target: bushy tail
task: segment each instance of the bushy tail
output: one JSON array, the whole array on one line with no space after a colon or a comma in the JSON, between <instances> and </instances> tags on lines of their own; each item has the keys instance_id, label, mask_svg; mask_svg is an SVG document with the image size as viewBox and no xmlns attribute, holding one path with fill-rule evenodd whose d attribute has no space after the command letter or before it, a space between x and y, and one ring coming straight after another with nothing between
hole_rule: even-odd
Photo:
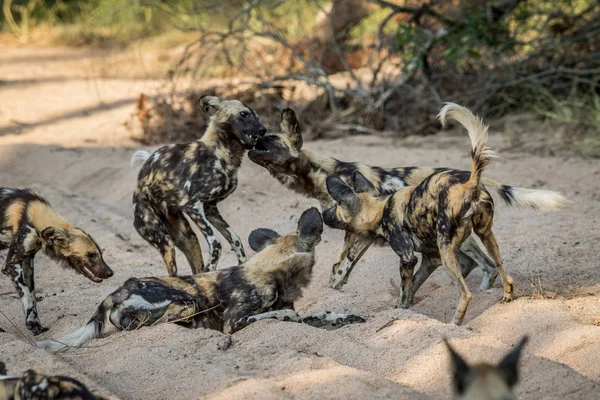
<instances>
[{"instance_id":1,"label":"bushy tail","mask_svg":"<svg viewBox=\"0 0 600 400\"><path fill-rule=\"evenodd\" d=\"M483 177L481 181L486 187L494 189L507 204L512 207L523 208L531 208L537 211L557 211L563 209L571 203L567 198L560 193L554 191L522 188L506 185L500 183L492 179Z\"/></svg>"},{"instance_id":2,"label":"bushy tail","mask_svg":"<svg viewBox=\"0 0 600 400\"><path fill-rule=\"evenodd\" d=\"M110 320L110 314L113 304L112 295L106 298L98 308L94 316L90 319L88 323L79 329L59 339L49 339L36 342L37 347L45 349L52 352L62 352L83 346L92 340L103 336L109 332L116 329Z\"/></svg>"},{"instance_id":3,"label":"bushy tail","mask_svg":"<svg viewBox=\"0 0 600 400\"><path fill-rule=\"evenodd\" d=\"M487 146L488 132L488 126L484 124L482 120L473 114L466 108L453 103L447 103L442 109L438 116L442 126L445 126L447 117L456 121L462 125L468 132L471 142L471 146L472 166L470 178L467 185L473 188L476 194L481 179L481 175L485 168L498 158L492 149Z\"/></svg>"},{"instance_id":4,"label":"bushy tail","mask_svg":"<svg viewBox=\"0 0 600 400\"><path fill-rule=\"evenodd\" d=\"M147 151L143 150L137 150L133 155L130 162L130 166L132 169L136 169L141 167L147 160L151 155L151 153Z\"/></svg>"}]
</instances>

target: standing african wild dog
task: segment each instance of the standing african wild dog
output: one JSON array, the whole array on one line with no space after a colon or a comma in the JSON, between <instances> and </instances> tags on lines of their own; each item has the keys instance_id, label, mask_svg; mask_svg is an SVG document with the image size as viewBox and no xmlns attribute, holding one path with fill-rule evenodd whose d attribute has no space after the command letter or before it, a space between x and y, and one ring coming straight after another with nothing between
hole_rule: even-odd
<instances>
[{"instance_id":1,"label":"standing african wild dog","mask_svg":"<svg viewBox=\"0 0 600 400\"><path fill-rule=\"evenodd\" d=\"M249 244L257 253L253 258L242 265L191 276L171 277L130 278L117 290L104 300L88 323L78 330L58 340L46 340L38 342L38 346L54 351L62 351L81 346L95 338L103 336L115 330L130 330L167 322L175 322L192 328L201 327L232 333L260 319L271 318L306 323L317 327L327 324L341 325L365 321L359 316L322 312L302 319L294 310L294 301L300 297L302 289L309 284L315 259L315 246L320 242L323 226L321 214L315 207L305 211L299 220L296 234L281 236L270 229L257 229L249 235Z\"/></svg>"},{"instance_id":2,"label":"standing african wild dog","mask_svg":"<svg viewBox=\"0 0 600 400\"><path fill-rule=\"evenodd\" d=\"M42 374L30 369L26 371L20 376L6 376L6 371L3 363L0 362L0 400L101 400L105 398L95 395L83 384L77 380L66 376L49 376Z\"/></svg>"},{"instance_id":3,"label":"standing african wild dog","mask_svg":"<svg viewBox=\"0 0 600 400\"><path fill-rule=\"evenodd\" d=\"M376 191L371 182L360 173L356 171L354 185L357 193L339 178L327 177L327 189L337 204L323 212L324 221L330 227L358 233L366 233L384 238L400 258L401 292L397 307L409 308L416 289L412 287L414 268L417 262L415 252L422 253L423 262L429 268L419 268L414 279L422 283L441 262L460 293L460 299L452 322L460 325L472 296L461 273L461 264L465 261L459 249L472 232L477 235L493 260L500 275L504 289L503 301L512 301L513 281L504 266L492 229L494 210L493 200L481 182L482 171L497 157L487 145L488 128L466 108L450 103L443 107L438 117L444 126L447 116L458 122L467 129L471 142L472 171L445 170L433 173L419 184L402 188L391 196L377 197L371 194ZM565 204L555 204L557 209Z\"/></svg>"},{"instance_id":4,"label":"standing african wild dog","mask_svg":"<svg viewBox=\"0 0 600 400\"><path fill-rule=\"evenodd\" d=\"M41 325L37 312L34 277L34 258L37 252L41 250L48 256L66 267L71 268L94 282L99 282L112 276L113 272L104 262L100 248L92 238L82 230L74 226L57 214L45 199L30 189L13 189L0 187L0 250L8 249L7 259L1 271L11 279L20 297L26 318L26 327L36 335L48 330Z\"/></svg>"},{"instance_id":5,"label":"standing african wild dog","mask_svg":"<svg viewBox=\"0 0 600 400\"><path fill-rule=\"evenodd\" d=\"M293 111L288 108L282 111L281 122L282 133L266 135L258 140L254 149L247 154L252 161L266 168L270 174L291 190L317 200L323 210L331 206L332 200L326 188L326 177L337 176L347 183L351 183L355 172L359 172L369 180L375 189L374 194L380 196L390 195L404 187L418 184L434 172L451 171L447 168L408 167L392 168L384 168L368 166L360 163L344 162L303 149L303 140L299 124ZM549 191L528 189L504 185L488 178L482 178L482 183L487 187L494 189L509 206L518 207L530 207L536 210L554 210L566 201L559 193ZM344 245L337 261L333 266L329 286L338 289L345 284L353 268L376 238L367 234L358 234L346 231ZM463 264L465 276L478 264L484 269L484 276L480 288L483 290L491 287L497 275L493 262L482 251L473 238L469 237L461 247L461 260ZM437 266L422 264L422 268L436 268ZM417 288L422 282L414 281Z\"/></svg>"},{"instance_id":6,"label":"standing african wild dog","mask_svg":"<svg viewBox=\"0 0 600 400\"><path fill-rule=\"evenodd\" d=\"M450 345L445 338L444 341L451 357L452 386L453 392L453 400L517 400L516 396L513 392L513 388L518 381L519 376L518 369L518 364L522 350L528 339L526 335L513 350L506 354L504 358L495 366L484 363L469 366L463 359Z\"/></svg>"},{"instance_id":7,"label":"standing african wild dog","mask_svg":"<svg viewBox=\"0 0 600 400\"><path fill-rule=\"evenodd\" d=\"M200 229L209 245L210 261L206 269L215 271L221 252L221 245L214 235L211 225L219 231L231 245L240 264L244 262L246 258L241 240L222 217L216 205L235 191L238 182L237 173L246 150L252 148L257 138L265 134L266 130L253 110L237 100L225 100L211 96L203 96L199 100L205 113L211 117L206 131L200 140L189 143L165 145L151 154L144 151L137 151L132 158L132 167L143 163L133 197L134 225L139 234L160 252L170 276L177 276L175 245L185 254L194 275L204 271L204 262L198 240L184 214L188 215Z\"/></svg>"}]
</instances>

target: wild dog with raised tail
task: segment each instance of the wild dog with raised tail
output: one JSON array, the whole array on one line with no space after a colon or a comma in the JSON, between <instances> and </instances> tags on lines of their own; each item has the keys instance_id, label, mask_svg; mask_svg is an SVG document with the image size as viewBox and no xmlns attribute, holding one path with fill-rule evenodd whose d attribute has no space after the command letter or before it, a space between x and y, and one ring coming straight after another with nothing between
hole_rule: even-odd
<instances>
[{"instance_id":1,"label":"wild dog with raised tail","mask_svg":"<svg viewBox=\"0 0 600 400\"><path fill-rule=\"evenodd\" d=\"M307 323L314 326L341 325L365 321L358 316L323 312L302 318L294 310L294 304L310 281L315 260L315 246L320 242L323 226L320 212L314 207L305 211L299 219L296 233L282 236L269 229L257 229L249 235L249 245L258 253L245 264L192 276L170 277L131 278L121 287L105 299L98 308L96 314L80 329L58 340L46 340L38 342L38 346L54 351L62 351L82 346L92 340L118 330L130 330L167 322L175 322L191 328L205 327L228 333L233 333L253 322L267 318Z\"/></svg>"},{"instance_id":2,"label":"wild dog with raised tail","mask_svg":"<svg viewBox=\"0 0 600 400\"><path fill-rule=\"evenodd\" d=\"M514 349L507 353L501 361L495 366L485 363L480 363L470 366L450 345L446 339L444 339L445 344L450 354L451 364L453 400L518 400L513 390L519 379L519 371L518 364L522 350L528 340L527 336L524 336Z\"/></svg>"},{"instance_id":3,"label":"wild dog with raised tail","mask_svg":"<svg viewBox=\"0 0 600 400\"><path fill-rule=\"evenodd\" d=\"M266 135L258 140L254 148L248 155L251 160L267 169L271 175L288 188L319 202L323 211L331 206L333 201L327 190L326 179L335 176L352 186L354 173L359 172L370 182L375 196L387 196L404 187L417 185L433 173L453 170L446 168L411 167L387 168L369 166L356 162L345 162L304 149L300 125L293 111L289 109L284 109L281 118L281 133ZM481 181L485 187L493 189L511 207L531 208L542 211L560 209L567 201L561 194L552 191L528 189L505 185L485 177ZM375 240L374 236L346 231L343 247L330 275L330 286L339 290L346 282L352 270L363 255ZM497 275L493 262L481 249L473 238L469 237L461 247L461 255L465 276L478 264L485 273L480 286L482 290L491 287Z\"/></svg>"},{"instance_id":4,"label":"wild dog with raised tail","mask_svg":"<svg viewBox=\"0 0 600 400\"><path fill-rule=\"evenodd\" d=\"M35 336L47 330L41 324L38 316L34 277L34 258L38 251L42 251L65 268L73 270L94 282L98 283L112 276L113 272L104 261L101 250L93 238L81 229L76 227L54 211L49 202L31 189L15 189L0 187L0 250L8 249L7 258L1 272L10 278L20 297L25 315L26 326Z\"/></svg>"},{"instance_id":5,"label":"wild dog with raised tail","mask_svg":"<svg viewBox=\"0 0 600 400\"><path fill-rule=\"evenodd\" d=\"M228 241L235 252L239 263L243 263L246 259L244 248L239 237L223 218L216 205L235 191L238 182L237 173L246 150L251 149L258 138L265 134L266 129L259 121L258 114L238 100L225 100L212 96L203 96L199 100L205 113L209 116L210 120L206 131L200 140L189 143L173 144L161 147L152 154L141 150L134 154L131 161L132 168L142 165L133 197L134 225L139 235L159 251L170 276L177 276L175 247L179 248L187 258L193 274L203 272L205 268L202 254L198 239L184 214L188 215L199 228L208 243L210 258L207 268L210 272L216 269L221 253L221 245L214 235L213 226Z\"/></svg>"},{"instance_id":6,"label":"wild dog with raised tail","mask_svg":"<svg viewBox=\"0 0 600 400\"><path fill-rule=\"evenodd\" d=\"M459 249L472 232L479 237L499 272L504 290L503 301L511 301L513 294L513 280L506 270L492 229L494 210L493 200L482 183L481 174L497 156L487 145L488 127L467 109L455 104L448 104L440 111L439 119L444 125L447 117L457 121L467 129L470 138L472 164L471 171L446 170L433 173L418 185L406 187L387 197L377 197L371 194L376 190L368 179L359 172L354 175L354 190L339 178L329 177L326 182L328 191L337 204L323 212L324 221L328 226L358 234L367 234L385 238L400 259L401 294L396 307L408 308L411 304L415 291L441 263L449 274L460 295L455 314L452 322L460 325L472 296L463 277L461 265L470 262ZM422 252L422 264L414 278L413 273L417 260L415 252ZM413 288L413 279L419 283Z\"/></svg>"}]
</instances>

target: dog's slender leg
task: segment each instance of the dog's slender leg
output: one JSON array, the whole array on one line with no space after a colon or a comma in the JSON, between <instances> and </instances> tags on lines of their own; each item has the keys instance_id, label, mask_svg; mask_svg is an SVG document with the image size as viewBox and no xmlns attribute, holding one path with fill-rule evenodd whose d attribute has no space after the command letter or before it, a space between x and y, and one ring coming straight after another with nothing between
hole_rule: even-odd
<instances>
[{"instance_id":1,"label":"dog's slender leg","mask_svg":"<svg viewBox=\"0 0 600 400\"><path fill-rule=\"evenodd\" d=\"M243 264L246 260L246 256L241 239L223 218L218 210L217 205L213 203L206 203L205 208L206 216L211 224L221 233L230 244L237 257L239 264Z\"/></svg>"},{"instance_id":2,"label":"dog's slender leg","mask_svg":"<svg viewBox=\"0 0 600 400\"><path fill-rule=\"evenodd\" d=\"M9 249L5 266L2 270L4 274L10 277L16 289L21 300L26 319L26 326L35 336L49 330L45 328L40 323L37 311L34 282L34 275L32 259L31 255L26 254L27 249L22 248L25 242L26 233L19 232L15 237Z\"/></svg>"},{"instance_id":3,"label":"dog's slender leg","mask_svg":"<svg viewBox=\"0 0 600 400\"><path fill-rule=\"evenodd\" d=\"M187 213L190 217L197 225L204 236L209 246L210 260L206 268L207 271L215 271L221 254L222 246L215 236L213 230L208 221L205 212L205 203L198 201L191 207L187 207Z\"/></svg>"},{"instance_id":4,"label":"dog's slender leg","mask_svg":"<svg viewBox=\"0 0 600 400\"><path fill-rule=\"evenodd\" d=\"M134 226L140 236L153 246L160 252L168 272L169 276L177 276L177 270L174 241L164 223L162 218L160 217L141 200L134 203Z\"/></svg>"},{"instance_id":5,"label":"dog's slender leg","mask_svg":"<svg viewBox=\"0 0 600 400\"><path fill-rule=\"evenodd\" d=\"M480 286L480 290L488 290L493 284L498 275L495 263L483 252L481 248L471 234L461 246L461 251L476 262L482 269L484 273ZM463 267L463 276L466 277L464 267L465 265L461 259L461 264Z\"/></svg>"},{"instance_id":6,"label":"dog's slender leg","mask_svg":"<svg viewBox=\"0 0 600 400\"><path fill-rule=\"evenodd\" d=\"M346 256L342 261L335 273L330 276L329 286L339 290L347 281L350 273L363 255L373 242L373 239L369 237L359 236L355 236L351 244Z\"/></svg>"},{"instance_id":7,"label":"dog's slender leg","mask_svg":"<svg viewBox=\"0 0 600 400\"><path fill-rule=\"evenodd\" d=\"M333 265L330 277L330 281L332 280L340 266L342 262L347 256L349 252L352 245L356 239L356 236L349 232L345 231L344 239L344 243L337 260Z\"/></svg>"},{"instance_id":8,"label":"dog's slender leg","mask_svg":"<svg viewBox=\"0 0 600 400\"><path fill-rule=\"evenodd\" d=\"M461 269L456 249L451 245L453 244L445 245L439 243L441 260L445 268L459 292L459 300L452 323L457 325L461 325L463 319L467 308L472 296L462 275Z\"/></svg>"},{"instance_id":9,"label":"dog's slender leg","mask_svg":"<svg viewBox=\"0 0 600 400\"><path fill-rule=\"evenodd\" d=\"M323 311L302 318L302 322L315 327L331 326L335 327L339 327L351 324L358 323L362 323L366 321L361 317L356 315L340 313L336 313L329 311Z\"/></svg>"},{"instance_id":10,"label":"dog's slender leg","mask_svg":"<svg viewBox=\"0 0 600 400\"><path fill-rule=\"evenodd\" d=\"M401 292L396 304L395 308L401 308L408 309L412 303L413 293L414 293L412 289L413 283L413 276L414 268L417 262L416 256L412 259L407 261L400 259Z\"/></svg>"},{"instance_id":11,"label":"dog's slender leg","mask_svg":"<svg viewBox=\"0 0 600 400\"><path fill-rule=\"evenodd\" d=\"M204 272L204 263L201 248L196 235L183 213L180 213L176 215L167 217L167 224L166 226L174 240L175 245L183 252L187 259L193 274Z\"/></svg>"},{"instance_id":12,"label":"dog's slender leg","mask_svg":"<svg viewBox=\"0 0 600 400\"><path fill-rule=\"evenodd\" d=\"M504 290L503 302L510 302L513 298L513 288L514 284L513 279L508 273L502 260L496 240L490 226L480 237L486 249L496 264L498 272L501 278Z\"/></svg>"},{"instance_id":13,"label":"dog's slender leg","mask_svg":"<svg viewBox=\"0 0 600 400\"><path fill-rule=\"evenodd\" d=\"M424 253L423 252L421 264L414 275L413 280L411 291L409 298L410 304L412 304L414 295L422 285L437 268L441 265L441 261L438 255L432 255Z\"/></svg>"}]
</instances>

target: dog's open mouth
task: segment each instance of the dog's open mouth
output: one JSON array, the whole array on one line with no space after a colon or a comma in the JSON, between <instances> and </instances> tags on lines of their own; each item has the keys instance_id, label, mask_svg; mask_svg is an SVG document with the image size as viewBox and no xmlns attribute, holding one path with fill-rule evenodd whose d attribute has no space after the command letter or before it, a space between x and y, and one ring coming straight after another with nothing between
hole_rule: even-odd
<instances>
[{"instance_id":1,"label":"dog's open mouth","mask_svg":"<svg viewBox=\"0 0 600 400\"><path fill-rule=\"evenodd\" d=\"M260 140L259 143L258 141L253 149L254 152L259 153L266 153L270 151Z\"/></svg>"},{"instance_id":2,"label":"dog's open mouth","mask_svg":"<svg viewBox=\"0 0 600 400\"><path fill-rule=\"evenodd\" d=\"M86 267L82 267L82 274L94 282L99 283L103 282L103 279L95 275L90 269Z\"/></svg>"}]
</instances>

